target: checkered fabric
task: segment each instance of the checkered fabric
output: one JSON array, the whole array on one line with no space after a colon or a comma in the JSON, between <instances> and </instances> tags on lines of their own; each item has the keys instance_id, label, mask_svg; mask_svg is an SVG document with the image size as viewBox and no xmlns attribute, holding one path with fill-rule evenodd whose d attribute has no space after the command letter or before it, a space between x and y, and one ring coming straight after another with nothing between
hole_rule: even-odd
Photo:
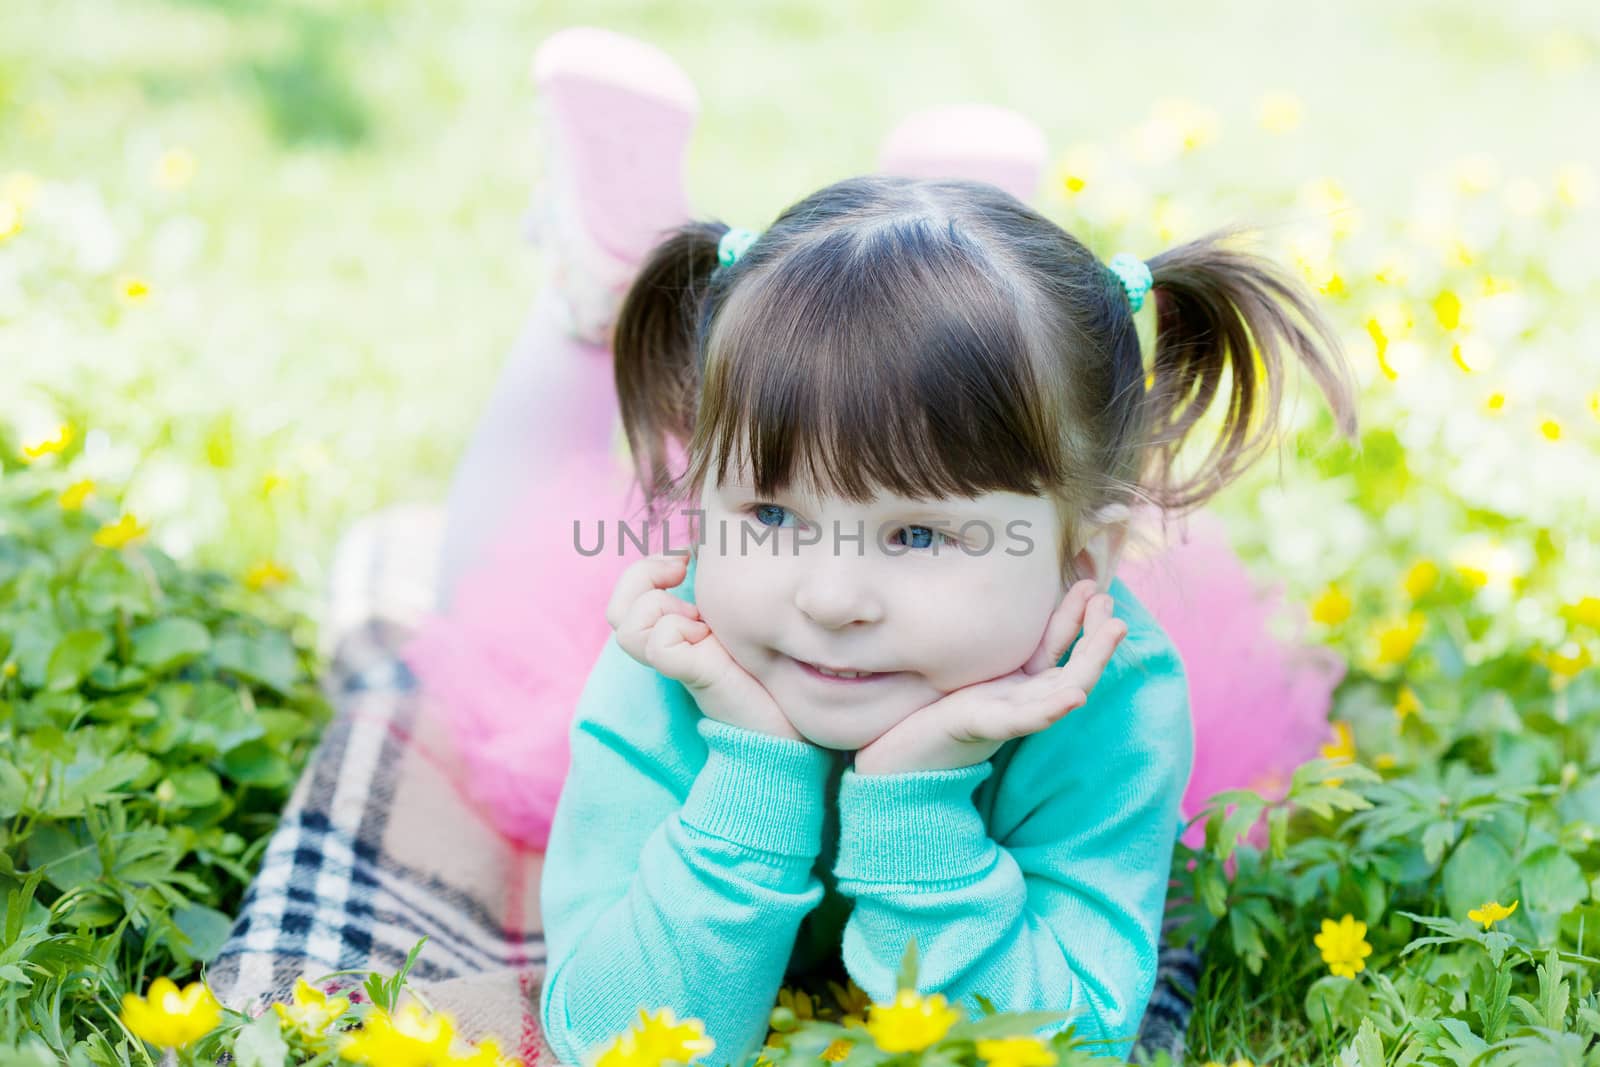
<instances>
[{"instance_id":1,"label":"checkered fabric","mask_svg":"<svg viewBox=\"0 0 1600 1067\"><path fill-rule=\"evenodd\" d=\"M430 508L400 508L364 519L347 533L335 554L323 640L332 664L322 682L337 713L296 785L225 945L208 969L211 986L228 1006L257 1012L272 1000L287 1000L297 977L317 978L337 970L396 972L420 937L428 938L411 973L413 985L433 1008L451 1013L462 1036L475 1041L491 1035L531 1066L557 1063L538 1026L538 998L546 961L538 896L544 853L518 847L499 834L459 790L458 763L399 652L433 601L433 569L441 516ZM1159 1050L1181 1065L1199 960L1193 944L1162 949L1158 978L1134 1051L1136 1061L1149 1062ZM359 976L333 981L340 988L359 985Z\"/></svg>"}]
</instances>

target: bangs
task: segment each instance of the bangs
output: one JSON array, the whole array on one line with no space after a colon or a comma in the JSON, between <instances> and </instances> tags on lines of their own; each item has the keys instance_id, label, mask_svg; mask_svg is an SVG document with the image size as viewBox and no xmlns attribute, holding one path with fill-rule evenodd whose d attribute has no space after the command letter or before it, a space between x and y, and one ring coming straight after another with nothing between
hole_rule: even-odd
<instances>
[{"instance_id":1,"label":"bangs","mask_svg":"<svg viewBox=\"0 0 1600 1067\"><path fill-rule=\"evenodd\" d=\"M762 496L800 487L864 503L883 491L909 498L973 497L998 490L1037 495L1061 487L1067 476L1057 382L1041 380L1041 363L1025 330L1032 320L1025 294L1007 286L980 248L948 222L919 218L861 230L840 228L782 254L773 264L740 281L719 313L705 349L704 384L688 479L696 487L745 471Z\"/></svg>"}]
</instances>

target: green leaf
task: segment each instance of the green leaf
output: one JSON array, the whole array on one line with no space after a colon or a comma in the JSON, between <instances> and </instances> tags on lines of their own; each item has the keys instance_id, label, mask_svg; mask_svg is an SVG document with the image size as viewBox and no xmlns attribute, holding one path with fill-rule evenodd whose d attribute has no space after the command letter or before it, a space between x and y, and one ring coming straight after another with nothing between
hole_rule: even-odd
<instances>
[{"instance_id":1,"label":"green leaf","mask_svg":"<svg viewBox=\"0 0 1600 1067\"><path fill-rule=\"evenodd\" d=\"M233 1048L233 1058L238 1067L285 1067L288 1055L288 1047L282 1037L279 1016L274 1012L266 1012L240 1030Z\"/></svg>"},{"instance_id":2,"label":"green leaf","mask_svg":"<svg viewBox=\"0 0 1600 1067\"><path fill-rule=\"evenodd\" d=\"M58 641L51 654L46 671L46 689L58 692L77 688L90 671L108 655L114 644L113 640L101 630L81 629L68 632Z\"/></svg>"},{"instance_id":3,"label":"green leaf","mask_svg":"<svg viewBox=\"0 0 1600 1067\"><path fill-rule=\"evenodd\" d=\"M36 829L27 842L29 863L32 868L44 870L46 879L59 890L66 891L92 884L103 872L100 855L92 839L80 823L72 826L60 824L45 824Z\"/></svg>"},{"instance_id":4,"label":"green leaf","mask_svg":"<svg viewBox=\"0 0 1600 1067\"><path fill-rule=\"evenodd\" d=\"M1451 846L1455 843L1461 832L1462 824L1455 820L1444 820L1431 823L1424 829L1421 842L1424 856L1429 865L1436 865Z\"/></svg>"},{"instance_id":5,"label":"green leaf","mask_svg":"<svg viewBox=\"0 0 1600 1067\"><path fill-rule=\"evenodd\" d=\"M1274 860L1281 861L1287 857L1288 833L1289 820L1292 809L1285 805L1278 805L1271 809L1268 815L1270 853Z\"/></svg>"},{"instance_id":6,"label":"green leaf","mask_svg":"<svg viewBox=\"0 0 1600 1067\"><path fill-rule=\"evenodd\" d=\"M79 601L91 616L111 617L121 610L135 616L148 616L153 608L152 592L144 578L132 568L118 551L98 551L93 554L77 574L74 589Z\"/></svg>"},{"instance_id":7,"label":"green leaf","mask_svg":"<svg viewBox=\"0 0 1600 1067\"><path fill-rule=\"evenodd\" d=\"M1227 885L1220 862L1213 860L1203 862L1197 873L1197 886L1203 902L1209 913L1213 916L1219 918L1227 912Z\"/></svg>"},{"instance_id":8,"label":"green leaf","mask_svg":"<svg viewBox=\"0 0 1600 1067\"><path fill-rule=\"evenodd\" d=\"M1497 839L1485 833L1474 833L1466 838L1454 851L1444 865L1443 878L1447 910L1451 916L1465 917L1470 909L1477 908L1487 901L1500 899L1510 883L1513 866L1511 855Z\"/></svg>"},{"instance_id":9,"label":"green leaf","mask_svg":"<svg viewBox=\"0 0 1600 1067\"><path fill-rule=\"evenodd\" d=\"M236 748L226 754L222 760L224 771L237 783L262 786L275 786L287 784L291 777L291 769L286 759L263 742L255 741Z\"/></svg>"},{"instance_id":10,"label":"green leaf","mask_svg":"<svg viewBox=\"0 0 1600 1067\"><path fill-rule=\"evenodd\" d=\"M0 756L0 819L9 819L22 811L28 795L28 784L11 759Z\"/></svg>"},{"instance_id":11,"label":"green leaf","mask_svg":"<svg viewBox=\"0 0 1600 1067\"><path fill-rule=\"evenodd\" d=\"M187 953L197 960L209 961L220 951L232 929L233 921L227 914L206 906L191 903L183 906L174 911L171 916L172 923L187 939Z\"/></svg>"},{"instance_id":12,"label":"green leaf","mask_svg":"<svg viewBox=\"0 0 1600 1067\"><path fill-rule=\"evenodd\" d=\"M1371 1018L1363 1018L1360 1023L1358 1034L1353 1044L1360 1067L1385 1067L1383 1040Z\"/></svg>"},{"instance_id":13,"label":"green leaf","mask_svg":"<svg viewBox=\"0 0 1600 1067\"><path fill-rule=\"evenodd\" d=\"M220 781L215 773L202 766L193 765L174 771L166 780L171 786L174 806L181 808L191 808L204 807L217 802L221 795Z\"/></svg>"},{"instance_id":14,"label":"green leaf","mask_svg":"<svg viewBox=\"0 0 1600 1067\"><path fill-rule=\"evenodd\" d=\"M1008 1012L958 1023L948 1031L945 1040L975 1040L1014 1036L1032 1036L1041 1028L1060 1024L1081 1015L1082 1009L1066 1012Z\"/></svg>"},{"instance_id":15,"label":"green leaf","mask_svg":"<svg viewBox=\"0 0 1600 1067\"><path fill-rule=\"evenodd\" d=\"M286 634L277 630L253 636L237 633L224 634L216 639L211 652L211 659L217 668L269 687L287 696L292 690L298 674L298 663L292 643Z\"/></svg>"},{"instance_id":16,"label":"green leaf","mask_svg":"<svg viewBox=\"0 0 1600 1067\"><path fill-rule=\"evenodd\" d=\"M1364 984L1357 980L1335 975L1325 975L1312 984L1306 994L1305 1009L1307 1017L1318 1030L1326 1032L1328 1028L1356 1028L1369 1008L1370 996Z\"/></svg>"},{"instance_id":17,"label":"green leaf","mask_svg":"<svg viewBox=\"0 0 1600 1067\"><path fill-rule=\"evenodd\" d=\"M908 942L902 958L901 966L897 978L897 990L904 990L917 991L918 953L915 936L912 936Z\"/></svg>"},{"instance_id":18,"label":"green leaf","mask_svg":"<svg viewBox=\"0 0 1600 1067\"><path fill-rule=\"evenodd\" d=\"M1525 857L1519 867L1522 888L1521 899L1523 908L1530 911L1558 915L1565 914L1589 897L1589 888L1582 866L1558 845L1552 844L1535 850Z\"/></svg>"},{"instance_id":19,"label":"green leaf","mask_svg":"<svg viewBox=\"0 0 1600 1067\"><path fill-rule=\"evenodd\" d=\"M205 626L191 618L171 617L161 619L134 630L131 636L134 662L156 672L164 672L205 654L211 647L211 637Z\"/></svg>"}]
</instances>

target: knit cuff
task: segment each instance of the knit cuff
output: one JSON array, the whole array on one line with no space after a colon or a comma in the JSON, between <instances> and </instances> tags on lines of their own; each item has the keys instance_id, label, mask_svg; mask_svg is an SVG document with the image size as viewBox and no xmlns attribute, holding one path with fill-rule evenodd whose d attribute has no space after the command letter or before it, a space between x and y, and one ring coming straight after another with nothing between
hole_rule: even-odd
<instances>
[{"instance_id":1,"label":"knit cuff","mask_svg":"<svg viewBox=\"0 0 1600 1067\"><path fill-rule=\"evenodd\" d=\"M834 872L842 892L851 885L934 883L971 880L985 873L994 863L996 847L972 800L973 790L993 772L993 764L987 761L965 767L941 770L862 775L849 768L841 776L839 791L840 839Z\"/></svg>"},{"instance_id":2,"label":"knit cuff","mask_svg":"<svg viewBox=\"0 0 1600 1067\"><path fill-rule=\"evenodd\" d=\"M707 760L692 785L679 819L701 832L752 848L787 856L814 859L820 851L824 808L824 791L831 765L831 752L804 741L774 736L705 717L696 725L708 748Z\"/></svg>"}]
</instances>

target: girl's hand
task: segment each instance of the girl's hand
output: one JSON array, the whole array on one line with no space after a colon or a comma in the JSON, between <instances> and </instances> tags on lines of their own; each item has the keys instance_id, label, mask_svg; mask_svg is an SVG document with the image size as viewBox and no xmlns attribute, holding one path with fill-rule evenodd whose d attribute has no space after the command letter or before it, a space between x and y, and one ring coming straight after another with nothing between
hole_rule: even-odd
<instances>
[{"instance_id":1,"label":"girl's hand","mask_svg":"<svg viewBox=\"0 0 1600 1067\"><path fill-rule=\"evenodd\" d=\"M1096 592L1096 584L1087 578L1071 586L1050 618L1040 643L1023 667L1009 675L963 687L916 711L857 752L854 763L856 774L877 774L965 767L987 760L1005 741L1043 730L1083 704L1127 630L1126 623L1113 617L1114 598ZM1081 629L1083 634L1066 665L1055 666Z\"/></svg>"},{"instance_id":2,"label":"girl's hand","mask_svg":"<svg viewBox=\"0 0 1600 1067\"><path fill-rule=\"evenodd\" d=\"M803 740L764 687L735 661L701 618L697 606L668 591L682 582L687 570L687 555L656 553L629 566L620 577L606 608L606 619L616 633L618 643L631 657L684 684L706 716L729 724L780 737Z\"/></svg>"}]
</instances>

